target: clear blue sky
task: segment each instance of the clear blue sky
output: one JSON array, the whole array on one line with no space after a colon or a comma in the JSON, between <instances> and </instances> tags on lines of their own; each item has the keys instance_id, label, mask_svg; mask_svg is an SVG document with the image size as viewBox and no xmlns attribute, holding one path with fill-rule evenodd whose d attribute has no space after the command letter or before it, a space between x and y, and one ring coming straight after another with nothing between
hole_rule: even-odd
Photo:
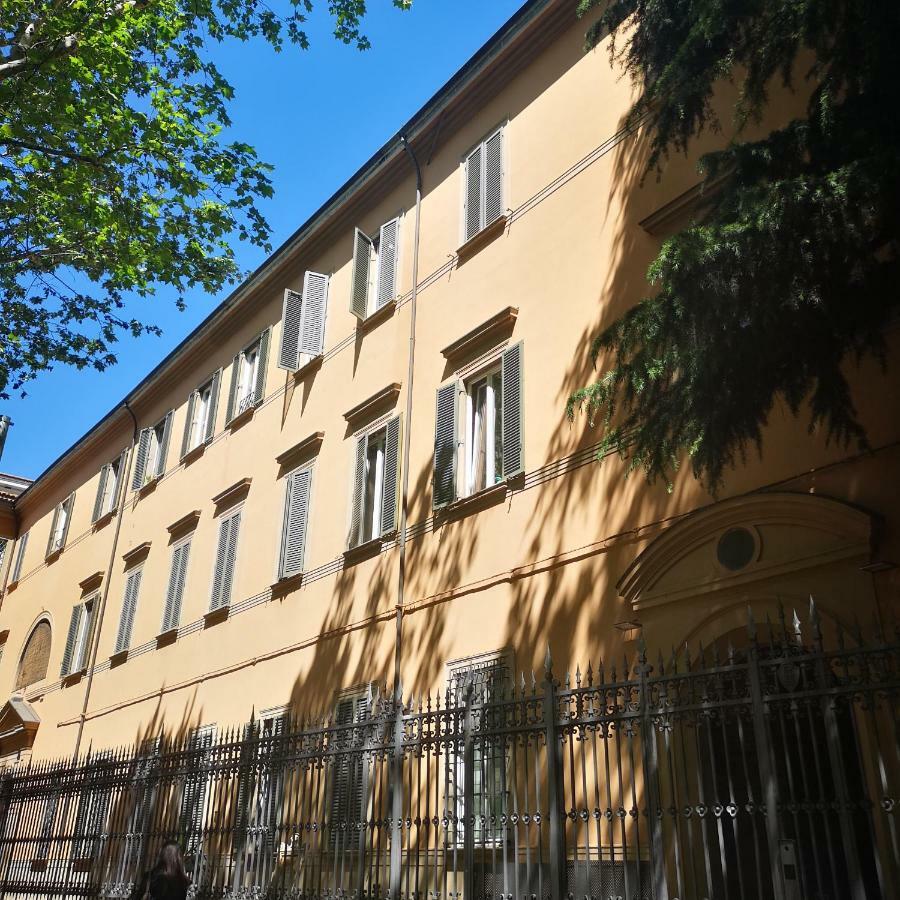
<instances>
[{"instance_id":1,"label":"clear blue sky","mask_svg":"<svg viewBox=\"0 0 900 900\"><path fill-rule=\"evenodd\" d=\"M218 63L237 91L230 110L233 123L231 135L255 145L260 157L274 165L274 197L261 206L273 230L272 243L277 247L393 134L522 4L524 0L415 0L411 11L398 11L389 0L370 0L365 30L373 45L365 53L338 43L331 35L323 0L318 0L309 31L312 45L308 51L291 48L277 55L262 43L213 48ZM102 373L58 367L29 385L27 398L0 401L0 410L13 418L0 470L33 479L104 415L223 299L230 289L215 297L197 292L188 298L188 310L179 313L164 291L137 315L161 325L163 337L122 338L117 347L118 365ZM265 257L258 249L235 242L239 263L246 269L256 268ZM313 133L329 136L327 146L310 139Z\"/></svg>"}]
</instances>

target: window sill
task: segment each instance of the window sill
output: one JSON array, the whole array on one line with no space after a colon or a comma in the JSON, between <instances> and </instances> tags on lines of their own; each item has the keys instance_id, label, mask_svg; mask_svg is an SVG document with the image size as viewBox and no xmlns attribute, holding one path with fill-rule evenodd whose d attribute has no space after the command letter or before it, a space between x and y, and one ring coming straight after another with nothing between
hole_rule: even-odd
<instances>
[{"instance_id":1,"label":"window sill","mask_svg":"<svg viewBox=\"0 0 900 900\"><path fill-rule=\"evenodd\" d=\"M240 413L235 416L228 422L226 427L232 432L236 431L248 422L253 418L256 410L256 405L252 405Z\"/></svg>"},{"instance_id":2,"label":"window sill","mask_svg":"<svg viewBox=\"0 0 900 900\"><path fill-rule=\"evenodd\" d=\"M114 668L126 662L129 654L129 647L112 654L109 659L110 664L110 668Z\"/></svg>"},{"instance_id":3,"label":"window sill","mask_svg":"<svg viewBox=\"0 0 900 900\"><path fill-rule=\"evenodd\" d=\"M115 507L100 515L92 524L94 531L98 531L111 522L115 515L116 511Z\"/></svg>"},{"instance_id":4,"label":"window sill","mask_svg":"<svg viewBox=\"0 0 900 900\"><path fill-rule=\"evenodd\" d=\"M344 551L343 555L345 566L351 566L377 555L381 552L383 537L379 536Z\"/></svg>"},{"instance_id":5,"label":"window sill","mask_svg":"<svg viewBox=\"0 0 900 900\"><path fill-rule=\"evenodd\" d=\"M324 357L321 353L310 358L293 373L295 381L301 381L309 375L321 368Z\"/></svg>"},{"instance_id":6,"label":"window sill","mask_svg":"<svg viewBox=\"0 0 900 900\"><path fill-rule=\"evenodd\" d=\"M508 213L504 213L500 217L477 233L458 248L456 254L459 264L463 263L476 254L504 232L508 219Z\"/></svg>"},{"instance_id":7,"label":"window sill","mask_svg":"<svg viewBox=\"0 0 900 900\"><path fill-rule=\"evenodd\" d=\"M61 677L61 682L64 687L70 687L78 684L87 673L87 667L84 667L77 671L71 672L66 675Z\"/></svg>"},{"instance_id":8,"label":"window sill","mask_svg":"<svg viewBox=\"0 0 900 900\"><path fill-rule=\"evenodd\" d=\"M9 593L14 591L18 587L19 579L17 579L8 582L6 586L5 593Z\"/></svg>"},{"instance_id":9,"label":"window sill","mask_svg":"<svg viewBox=\"0 0 900 900\"><path fill-rule=\"evenodd\" d=\"M61 554L63 547L59 547L49 552L45 557L45 563L50 564L54 562L58 559Z\"/></svg>"},{"instance_id":10,"label":"window sill","mask_svg":"<svg viewBox=\"0 0 900 900\"><path fill-rule=\"evenodd\" d=\"M180 462L183 466L188 466L203 456L205 452L206 442L204 441L189 450L181 457Z\"/></svg>"},{"instance_id":11,"label":"window sill","mask_svg":"<svg viewBox=\"0 0 900 900\"><path fill-rule=\"evenodd\" d=\"M293 575L281 578L271 585L271 589L273 598L280 597L299 589L302 585L304 574L302 571Z\"/></svg>"},{"instance_id":12,"label":"window sill","mask_svg":"<svg viewBox=\"0 0 900 900\"><path fill-rule=\"evenodd\" d=\"M179 628L177 625L158 634L156 637L157 649L174 643L177 638Z\"/></svg>"},{"instance_id":13,"label":"window sill","mask_svg":"<svg viewBox=\"0 0 900 900\"><path fill-rule=\"evenodd\" d=\"M160 475L155 475L148 480L139 488L137 493L140 498L143 498L153 492L156 488L160 479Z\"/></svg>"},{"instance_id":14,"label":"window sill","mask_svg":"<svg viewBox=\"0 0 900 900\"><path fill-rule=\"evenodd\" d=\"M230 609L230 605L225 605L208 611L203 615L204 628L210 628L224 621L229 617Z\"/></svg>"},{"instance_id":15,"label":"window sill","mask_svg":"<svg viewBox=\"0 0 900 900\"><path fill-rule=\"evenodd\" d=\"M357 329L360 333L365 334L377 327L380 324L393 316L397 306L397 300L395 298L376 310L365 318L358 322Z\"/></svg>"},{"instance_id":16,"label":"window sill","mask_svg":"<svg viewBox=\"0 0 900 900\"><path fill-rule=\"evenodd\" d=\"M451 521L477 512L503 502L508 494L509 486L505 480L467 496L456 500L444 507L435 511L435 518L444 521Z\"/></svg>"}]
</instances>

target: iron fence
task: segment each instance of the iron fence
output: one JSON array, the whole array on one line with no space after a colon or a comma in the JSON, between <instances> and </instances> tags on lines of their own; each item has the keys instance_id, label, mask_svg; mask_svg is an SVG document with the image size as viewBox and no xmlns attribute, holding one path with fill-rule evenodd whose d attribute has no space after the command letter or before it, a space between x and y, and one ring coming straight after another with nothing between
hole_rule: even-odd
<instances>
[{"instance_id":1,"label":"iron fence","mask_svg":"<svg viewBox=\"0 0 900 900\"><path fill-rule=\"evenodd\" d=\"M521 677L514 683L500 670L459 678L442 694L405 702L374 692L344 701L324 720L269 719L217 734L200 730L177 742L162 739L134 748L8 771L0 780L0 887L4 897L128 897L165 840L177 840L185 850L196 897L396 898L406 900L606 900L610 898L887 898L900 895L897 813L900 640L877 633L866 638L837 629L827 647L814 606L804 629L796 615L757 627L751 617L740 641L656 655L587 667L556 680L548 654L543 678Z\"/></svg>"}]
</instances>

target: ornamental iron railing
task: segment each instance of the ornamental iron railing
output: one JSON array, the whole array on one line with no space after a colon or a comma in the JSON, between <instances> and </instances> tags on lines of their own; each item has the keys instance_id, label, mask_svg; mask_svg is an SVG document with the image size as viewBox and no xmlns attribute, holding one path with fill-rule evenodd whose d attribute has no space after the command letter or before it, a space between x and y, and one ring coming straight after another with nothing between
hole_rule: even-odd
<instances>
[{"instance_id":1,"label":"ornamental iron railing","mask_svg":"<svg viewBox=\"0 0 900 900\"><path fill-rule=\"evenodd\" d=\"M177 742L161 739L132 748L10 770L0 778L0 891L8 897L129 897L165 841L176 840L184 849L196 897L351 898L378 900L607 900L611 898L781 898L886 898L900 896L897 807L900 640L877 629L867 637L829 625L827 642L814 605L804 628L795 614L757 627L750 616L745 631L705 648L682 648L651 660L642 646L633 661L592 665L556 680L548 653L543 679L520 677L514 685L504 669L455 680L442 695L403 702L376 692L341 700L325 720L265 719L225 732L197 731Z\"/></svg>"}]
</instances>

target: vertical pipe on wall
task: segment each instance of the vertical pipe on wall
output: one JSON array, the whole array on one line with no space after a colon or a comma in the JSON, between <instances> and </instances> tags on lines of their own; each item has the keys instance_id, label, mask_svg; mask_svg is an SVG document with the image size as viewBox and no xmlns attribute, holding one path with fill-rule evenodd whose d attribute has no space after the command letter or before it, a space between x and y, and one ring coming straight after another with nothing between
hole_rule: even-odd
<instances>
[{"instance_id":1,"label":"vertical pipe on wall","mask_svg":"<svg viewBox=\"0 0 900 900\"><path fill-rule=\"evenodd\" d=\"M77 760L80 747L93 680L97 653L99 645L111 578L121 527L135 447L139 432L137 419L126 398L123 405L131 417L133 424L132 444L128 453L126 464L120 478L118 487L119 493L115 526L107 569L104 575L103 588L88 661L88 673L82 710L80 715L73 756L73 760Z\"/></svg>"},{"instance_id":2,"label":"vertical pipe on wall","mask_svg":"<svg viewBox=\"0 0 900 900\"><path fill-rule=\"evenodd\" d=\"M403 432L403 451L401 467L401 502L399 540L399 560L394 669L394 694L396 702L400 703L401 669L401 652L403 613L405 593L409 469L415 347L418 281L418 273L422 179L419 163L405 135L400 135L400 142L414 166L416 180L416 201L411 301L407 376L406 385L406 411Z\"/></svg>"}]
</instances>

